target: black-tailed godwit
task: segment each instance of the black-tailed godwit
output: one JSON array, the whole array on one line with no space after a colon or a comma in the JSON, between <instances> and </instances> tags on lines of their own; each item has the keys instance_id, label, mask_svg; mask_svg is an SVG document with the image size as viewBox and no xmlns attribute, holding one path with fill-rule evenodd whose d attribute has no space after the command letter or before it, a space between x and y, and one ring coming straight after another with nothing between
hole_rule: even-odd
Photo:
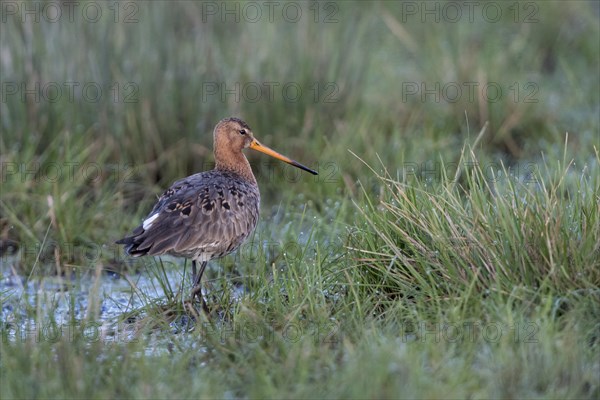
<instances>
[{"instance_id":1,"label":"black-tailed godwit","mask_svg":"<svg viewBox=\"0 0 600 400\"><path fill-rule=\"evenodd\" d=\"M166 254L192 259L193 284L192 299L196 296L200 299L204 310L208 310L201 292L201 279L208 261L212 259L222 257L236 250L248 237L256 227L259 215L260 196L258 186L249 163L242 150L248 148L262 152L315 175L317 172L261 144L255 139L249 126L242 120L235 118L227 118L220 121L214 129L214 148L215 166L213 170L198 173L177 181L163 193L147 217L130 235L115 242L124 245L128 254L135 257L147 255L157 256ZM196 263L201 263L198 272Z\"/></svg>"}]
</instances>

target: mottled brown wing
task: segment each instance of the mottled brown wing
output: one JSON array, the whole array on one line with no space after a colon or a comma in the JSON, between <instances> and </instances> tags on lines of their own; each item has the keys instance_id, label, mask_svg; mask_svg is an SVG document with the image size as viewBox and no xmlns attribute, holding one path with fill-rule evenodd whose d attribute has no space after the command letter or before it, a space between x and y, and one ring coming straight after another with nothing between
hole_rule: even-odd
<instances>
[{"instance_id":1,"label":"mottled brown wing","mask_svg":"<svg viewBox=\"0 0 600 400\"><path fill-rule=\"evenodd\" d=\"M170 254L182 257L208 259L224 255L234 250L242 243L255 228L258 218L260 198L257 187L234 174L218 171L207 171L177 181L161 196L151 212L141 225L134 230L133 234L117 242L126 245L126 251L132 256Z\"/></svg>"}]
</instances>

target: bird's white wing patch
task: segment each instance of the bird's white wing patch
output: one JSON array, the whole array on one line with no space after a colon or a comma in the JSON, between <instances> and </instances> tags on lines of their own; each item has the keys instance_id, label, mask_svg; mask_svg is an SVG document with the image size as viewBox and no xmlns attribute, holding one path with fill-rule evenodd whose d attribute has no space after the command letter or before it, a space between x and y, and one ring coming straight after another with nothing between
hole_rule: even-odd
<instances>
[{"instance_id":1,"label":"bird's white wing patch","mask_svg":"<svg viewBox=\"0 0 600 400\"><path fill-rule=\"evenodd\" d=\"M154 221L158 218L159 214L160 213L157 213L153 215L144 220L142 226L144 230L148 230L152 225Z\"/></svg>"}]
</instances>

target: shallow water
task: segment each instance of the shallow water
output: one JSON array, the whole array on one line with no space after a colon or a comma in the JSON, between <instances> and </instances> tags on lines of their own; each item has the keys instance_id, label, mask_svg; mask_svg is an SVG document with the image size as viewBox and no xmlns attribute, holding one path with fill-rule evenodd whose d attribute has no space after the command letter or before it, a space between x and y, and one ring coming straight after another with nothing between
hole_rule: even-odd
<instances>
[{"instance_id":1,"label":"shallow water","mask_svg":"<svg viewBox=\"0 0 600 400\"><path fill-rule=\"evenodd\" d=\"M71 338L78 335L91 342L99 340L112 341L121 341L134 340L138 329L127 316L133 311L140 309L151 301L164 299L166 295L156 277L146 271L125 278L111 272L102 272L97 275L88 275L71 279L57 276L28 278L17 274L11 266L17 260L8 258L0 262L0 291L2 298L2 304L0 312L3 340L16 340L55 341L61 338ZM171 285L181 285L182 272L172 268L165 268L164 273ZM172 328L181 331L180 324L188 324L188 321L175 321Z\"/></svg>"}]
</instances>

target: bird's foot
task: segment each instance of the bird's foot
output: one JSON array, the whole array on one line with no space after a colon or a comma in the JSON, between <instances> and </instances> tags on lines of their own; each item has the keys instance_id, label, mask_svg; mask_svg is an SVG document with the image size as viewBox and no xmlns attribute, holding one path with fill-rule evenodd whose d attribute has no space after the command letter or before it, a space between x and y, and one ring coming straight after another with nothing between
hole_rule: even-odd
<instances>
[{"instance_id":1,"label":"bird's foot","mask_svg":"<svg viewBox=\"0 0 600 400\"><path fill-rule=\"evenodd\" d=\"M189 302L192 307L195 299L199 300L201 304L202 310L208 315L210 315L210 310L207 305L202 295L201 288L198 284L197 286L196 286L192 289L191 293L191 297Z\"/></svg>"}]
</instances>

